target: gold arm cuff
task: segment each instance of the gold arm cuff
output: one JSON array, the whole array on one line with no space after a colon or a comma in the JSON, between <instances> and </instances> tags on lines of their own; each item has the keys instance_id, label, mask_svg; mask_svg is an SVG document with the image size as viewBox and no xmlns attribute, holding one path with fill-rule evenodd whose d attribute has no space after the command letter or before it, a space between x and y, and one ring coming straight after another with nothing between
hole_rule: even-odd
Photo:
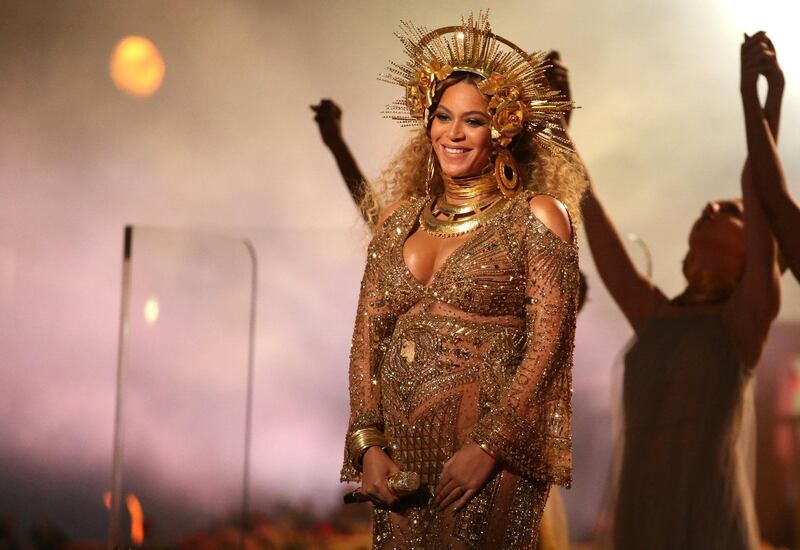
<instances>
[{"instance_id":1,"label":"gold arm cuff","mask_svg":"<svg viewBox=\"0 0 800 550\"><path fill-rule=\"evenodd\" d=\"M370 427L354 431L349 438L349 448L352 461L352 465L358 472L362 471L362 461L364 453L372 446L378 446L388 453L390 452L388 441L382 431L374 427Z\"/></svg>"}]
</instances>

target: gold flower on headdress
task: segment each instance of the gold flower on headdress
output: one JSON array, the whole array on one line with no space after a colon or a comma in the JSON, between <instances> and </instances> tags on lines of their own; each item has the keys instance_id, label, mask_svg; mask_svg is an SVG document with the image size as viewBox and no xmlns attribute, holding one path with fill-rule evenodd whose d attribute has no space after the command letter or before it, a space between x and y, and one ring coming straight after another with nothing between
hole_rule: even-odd
<instances>
[{"instance_id":1,"label":"gold flower on headdress","mask_svg":"<svg viewBox=\"0 0 800 550\"><path fill-rule=\"evenodd\" d=\"M507 77L497 72L493 72L489 77L481 82L477 85L480 91L486 95L493 96L497 93L498 90L508 85Z\"/></svg>"},{"instance_id":2,"label":"gold flower on headdress","mask_svg":"<svg viewBox=\"0 0 800 550\"><path fill-rule=\"evenodd\" d=\"M518 100L521 94L519 89L517 86L511 85L512 86L507 86L497 89L496 93L491 98L488 107L489 110L496 110L499 106L509 102L513 102Z\"/></svg>"},{"instance_id":3,"label":"gold flower on headdress","mask_svg":"<svg viewBox=\"0 0 800 550\"><path fill-rule=\"evenodd\" d=\"M501 104L496 110L492 119L491 130L492 139L496 141L500 146L505 147L509 145L514 137L522 130L524 121L525 109L525 104L520 101L508 101Z\"/></svg>"},{"instance_id":4,"label":"gold flower on headdress","mask_svg":"<svg viewBox=\"0 0 800 550\"><path fill-rule=\"evenodd\" d=\"M478 84L479 90L490 97L488 108L489 113L493 116L491 128L492 139L499 145L504 147L508 145L511 141L522 129L525 116L525 104L519 100L521 93L519 86L511 82L505 75L495 72L485 80Z\"/></svg>"},{"instance_id":5,"label":"gold flower on headdress","mask_svg":"<svg viewBox=\"0 0 800 550\"><path fill-rule=\"evenodd\" d=\"M438 84L449 76L452 72L452 68L448 65L443 65L438 59L433 59L427 65L423 65L418 71L417 76L416 83L406 86L406 102L412 117L421 119L425 117L425 111L432 105Z\"/></svg>"},{"instance_id":6,"label":"gold flower on headdress","mask_svg":"<svg viewBox=\"0 0 800 550\"><path fill-rule=\"evenodd\" d=\"M426 107L423 101L424 94L418 85L410 85L406 87L406 102L411 116L418 119L423 118L425 113Z\"/></svg>"},{"instance_id":7,"label":"gold flower on headdress","mask_svg":"<svg viewBox=\"0 0 800 550\"><path fill-rule=\"evenodd\" d=\"M451 66L442 64L439 60L433 58L423 70L436 80L440 82L446 79L451 74L453 70Z\"/></svg>"},{"instance_id":8,"label":"gold flower on headdress","mask_svg":"<svg viewBox=\"0 0 800 550\"><path fill-rule=\"evenodd\" d=\"M432 59L427 65L423 65L418 74L418 86L424 99L426 108L431 107L435 95L438 83L446 79L452 72L452 68L448 65L443 65L438 59Z\"/></svg>"},{"instance_id":9,"label":"gold flower on headdress","mask_svg":"<svg viewBox=\"0 0 800 550\"><path fill-rule=\"evenodd\" d=\"M436 86L435 77L430 73L422 69L418 72L418 79L417 86L421 100L425 108L431 107Z\"/></svg>"}]
</instances>

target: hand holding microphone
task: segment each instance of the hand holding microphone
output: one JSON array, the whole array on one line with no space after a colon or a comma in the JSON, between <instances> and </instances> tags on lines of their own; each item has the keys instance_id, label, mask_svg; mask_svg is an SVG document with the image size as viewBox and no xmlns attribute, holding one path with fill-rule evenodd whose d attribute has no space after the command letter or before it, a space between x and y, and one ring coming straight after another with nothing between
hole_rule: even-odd
<instances>
[{"instance_id":1,"label":"hand holding microphone","mask_svg":"<svg viewBox=\"0 0 800 550\"><path fill-rule=\"evenodd\" d=\"M422 487L419 474L415 472L399 471L389 476L386 480L386 486L388 490L395 498L391 503L385 502L378 497L371 496L360 489L351 492L344 495L344 504L373 501L379 504L394 504L397 500L421 494L426 491L421 491Z\"/></svg>"}]
</instances>

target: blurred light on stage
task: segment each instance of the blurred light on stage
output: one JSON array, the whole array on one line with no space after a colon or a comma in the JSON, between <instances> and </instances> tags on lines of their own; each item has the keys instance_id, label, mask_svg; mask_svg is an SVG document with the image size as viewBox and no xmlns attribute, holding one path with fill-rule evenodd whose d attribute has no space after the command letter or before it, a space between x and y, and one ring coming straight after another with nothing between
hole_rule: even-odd
<instances>
[{"instance_id":1,"label":"blurred light on stage","mask_svg":"<svg viewBox=\"0 0 800 550\"><path fill-rule=\"evenodd\" d=\"M126 504L131 520L130 536L132 545L141 546L144 540L144 513L141 503L136 495L132 494L128 494L126 498ZM112 495L111 491L105 491L103 497L104 504L107 510L111 510L111 501Z\"/></svg>"},{"instance_id":2,"label":"blurred light on stage","mask_svg":"<svg viewBox=\"0 0 800 550\"><path fill-rule=\"evenodd\" d=\"M117 44L111 57L110 66L111 79L119 90L136 97L148 97L158 90L162 83L165 70L165 64L157 48L149 39L139 36L127 36Z\"/></svg>"},{"instance_id":3,"label":"blurred light on stage","mask_svg":"<svg viewBox=\"0 0 800 550\"><path fill-rule=\"evenodd\" d=\"M131 530L130 535L132 544L136 546L142 546L144 539L144 513L139 499L133 494L129 494L126 498L126 503L131 519Z\"/></svg>"},{"instance_id":4,"label":"blurred light on stage","mask_svg":"<svg viewBox=\"0 0 800 550\"><path fill-rule=\"evenodd\" d=\"M153 325L158 319L160 311L159 301L155 298L149 298L146 303L144 307L144 314L145 320L149 325Z\"/></svg>"}]
</instances>

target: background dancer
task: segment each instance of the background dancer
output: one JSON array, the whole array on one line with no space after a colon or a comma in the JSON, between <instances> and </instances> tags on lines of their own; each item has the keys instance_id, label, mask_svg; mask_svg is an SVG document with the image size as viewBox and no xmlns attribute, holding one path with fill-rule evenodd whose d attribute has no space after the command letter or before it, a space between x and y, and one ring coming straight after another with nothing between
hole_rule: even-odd
<instances>
[{"instance_id":1,"label":"background dancer","mask_svg":"<svg viewBox=\"0 0 800 550\"><path fill-rule=\"evenodd\" d=\"M758 531L751 489L737 442L744 409L748 409L749 384L771 323L779 309L779 275L776 263L776 249L764 211L759 204L748 160L742 174L743 199L710 201L689 232L689 249L682 266L688 284L682 293L671 300L636 269L594 189L590 186L582 205L588 241L601 278L636 333L636 340L626 354L623 390L624 442L614 518L614 549L758 548ZM747 86L759 76L751 57L767 58L764 52L754 46L764 38L755 37L744 44L742 60L742 85Z\"/></svg>"}]
</instances>

